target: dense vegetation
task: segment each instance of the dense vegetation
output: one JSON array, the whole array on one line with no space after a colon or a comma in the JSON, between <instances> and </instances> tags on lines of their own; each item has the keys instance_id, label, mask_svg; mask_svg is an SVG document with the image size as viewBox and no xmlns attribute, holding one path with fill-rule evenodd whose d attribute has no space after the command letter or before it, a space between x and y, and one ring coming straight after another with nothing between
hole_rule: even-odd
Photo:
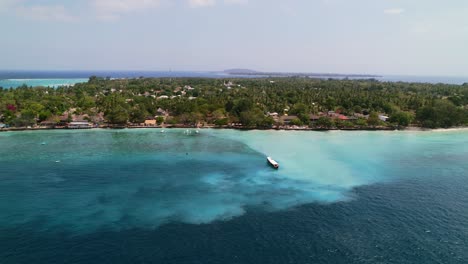
<instances>
[{"instance_id":1,"label":"dense vegetation","mask_svg":"<svg viewBox=\"0 0 468 264\"><path fill-rule=\"evenodd\" d=\"M153 78L123 79L113 80L106 78L91 77L88 82L69 87L50 88L42 87L21 87L14 89L0 88L0 121L11 126L30 126L46 120L59 122L64 113L69 113L68 121L72 120L72 114L84 116L92 122L105 122L115 124L142 123L147 119L152 119L161 114L156 111L163 109L170 113L157 118L158 123L194 124L199 122L220 125L239 123L246 127L269 127L276 122L281 122L267 115L268 111L297 116L297 119L291 120L291 125L310 125L320 127L331 127L396 126L407 126L411 124L432 128L444 128L468 124L468 84L460 85L379 82L372 80L323 80L303 78L251 79L221 80L223 79ZM327 111L334 111L343 115L360 117L351 122L328 118ZM378 114L387 114L390 118L385 124L378 118ZM310 124L309 114L321 116L316 122Z\"/></svg>"}]
</instances>

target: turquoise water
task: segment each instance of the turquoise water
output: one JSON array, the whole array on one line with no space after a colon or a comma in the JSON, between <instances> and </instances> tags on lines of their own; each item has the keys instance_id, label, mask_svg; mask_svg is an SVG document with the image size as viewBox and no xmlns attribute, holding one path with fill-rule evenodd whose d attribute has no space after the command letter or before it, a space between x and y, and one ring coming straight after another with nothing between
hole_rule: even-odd
<instances>
[{"instance_id":1,"label":"turquoise water","mask_svg":"<svg viewBox=\"0 0 468 264\"><path fill-rule=\"evenodd\" d=\"M0 248L0 263L243 263L466 263L468 243L468 130L421 132L338 132L200 130L199 134L192 130L139 130L38 131L0 133ZM265 162L268 154L280 163L280 170L273 170Z\"/></svg>"},{"instance_id":2,"label":"turquoise water","mask_svg":"<svg viewBox=\"0 0 468 264\"><path fill-rule=\"evenodd\" d=\"M63 79L0 79L0 87L7 88L16 88L25 85L34 87L38 86L51 87L68 86L76 84L77 83L86 82L89 80L86 78L77 78L69 79L71 78L67 78Z\"/></svg>"}]
</instances>

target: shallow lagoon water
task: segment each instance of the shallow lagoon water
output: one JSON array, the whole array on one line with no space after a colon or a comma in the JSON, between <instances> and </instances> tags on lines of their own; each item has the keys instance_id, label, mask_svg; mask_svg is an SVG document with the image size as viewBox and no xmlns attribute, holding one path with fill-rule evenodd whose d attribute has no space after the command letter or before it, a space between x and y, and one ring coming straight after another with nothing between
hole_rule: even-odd
<instances>
[{"instance_id":1,"label":"shallow lagoon water","mask_svg":"<svg viewBox=\"0 0 468 264\"><path fill-rule=\"evenodd\" d=\"M163 133L156 129L129 130L45 131L0 133L0 246L5 249L0 253L1 263L79 263L132 263L138 258L140 262L179 263L371 263L466 263L468 235L466 224L468 220L468 131L420 132L325 132L202 130L198 134L193 130L167 130ZM276 171L266 165L267 154L276 159L282 167Z\"/></svg>"},{"instance_id":2,"label":"shallow lagoon water","mask_svg":"<svg viewBox=\"0 0 468 264\"><path fill-rule=\"evenodd\" d=\"M0 79L0 87L6 88L16 88L25 85L29 87L31 86L34 87L38 86L51 87L55 88L61 86L72 86L77 83L87 82L89 80L86 78L79 78L71 79L73 78L61 79Z\"/></svg>"}]
</instances>

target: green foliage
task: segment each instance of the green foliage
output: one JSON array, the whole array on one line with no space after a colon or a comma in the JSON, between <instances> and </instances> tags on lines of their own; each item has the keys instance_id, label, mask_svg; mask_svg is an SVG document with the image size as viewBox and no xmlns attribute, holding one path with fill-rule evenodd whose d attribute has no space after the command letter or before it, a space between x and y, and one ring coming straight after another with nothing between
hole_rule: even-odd
<instances>
[{"instance_id":1,"label":"green foliage","mask_svg":"<svg viewBox=\"0 0 468 264\"><path fill-rule=\"evenodd\" d=\"M128 123L129 115L126 109L123 107L119 105L118 105L113 108L109 109L106 113L105 116L108 122L112 124L118 124L120 125Z\"/></svg>"},{"instance_id":2,"label":"green foliage","mask_svg":"<svg viewBox=\"0 0 468 264\"><path fill-rule=\"evenodd\" d=\"M320 117L317 121L315 125L319 128L332 128L334 125L334 123L332 119L328 117Z\"/></svg>"},{"instance_id":3,"label":"green foliage","mask_svg":"<svg viewBox=\"0 0 468 264\"><path fill-rule=\"evenodd\" d=\"M215 110L212 114L215 119L220 119L225 118L226 114L226 110L222 108L219 108Z\"/></svg>"},{"instance_id":4,"label":"green foliage","mask_svg":"<svg viewBox=\"0 0 468 264\"><path fill-rule=\"evenodd\" d=\"M466 123L466 109L465 112L461 109L456 107L451 101L445 100L436 100L431 104L427 105L418 110L416 114L416 119L420 122L423 127L432 128L446 128L459 125Z\"/></svg>"},{"instance_id":5,"label":"green foliage","mask_svg":"<svg viewBox=\"0 0 468 264\"><path fill-rule=\"evenodd\" d=\"M11 111L10 110L6 110L3 112L2 119L1 117L0 121L4 122L4 123L9 125L13 125L13 123L12 121L16 118L15 114Z\"/></svg>"},{"instance_id":6,"label":"green foliage","mask_svg":"<svg viewBox=\"0 0 468 264\"><path fill-rule=\"evenodd\" d=\"M52 114L50 110L41 110L43 111L39 112L38 117L39 121L44 121L48 119L52 116Z\"/></svg>"},{"instance_id":7,"label":"green foliage","mask_svg":"<svg viewBox=\"0 0 468 264\"><path fill-rule=\"evenodd\" d=\"M304 103L296 103L289 112L289 114L294 115L298 115L305 114L309 113L308 108Z\"/></svg>"},{"instance_id":8,"label":"green foliage","mask_svg":"<svg viewBox=\"0 0 468 264\"><path fill-rule=\"evenodd\" d=\"M355 121L355 125L359 127L363 127L367 126L367 120L362 118L359 118L359 119Z\"/></svg>"},{"instance_id":9,"label":"green foliage","mask_svg":"<svg viewBox=\"0 0 468 264\"><path fill-rule=\"evenodd\" d=\"M413 119L413 117L411 113L399 111L391 115L388 121L392 123L394 123L399 126L405 127L409 125L412 121Z\"/></svg>"},{"instance_id":10,"label":"green foliage","mask_svg":"<svg viewBox=\"0 0 468 264\"><path fill-rule=\"evenodd\" d=\"M369 115L368 120L367 118L367 123L368 125L373 127L377 126L381 124L381 120L379 118L378 114L375 112L371 112Z\"/></svg>"},{"instance_id":11,"label":"green foliage","mask_svg":"<svg viewBox=\"0 0 468 264\"><path fill-rule=\"evenodd\" d=\"M193 113L184 113L178 116L178 122L181 124L190 125L194 125L199 122L202 121L202 114L198 113L200 112L197 112Z\"/></svg>"},{"instance_id":12,"label":"green foliage","mask_svg":"<svg viewBox=\"0 0 468 264\"><path fill-rule=\"evenodd\" d=\"M353 107L353 111L356 113L362 113L362 109L361 106L357 105Z\"/></svg>"},{"instance_id":13,"label":"green foliage","mask_svg":"<svg viewBox=\"0 0 468 264\"><path fill-rule=\"evenodd\" d=\"M291 120L289 124L295 126L301 126L305 124L300 120L302 119L296 118L295 118Z\"/></svg>"},{"instance_id":14,"label":"green foliage","mask_svg":"<svg viewBox=\"0 0 468 264\"><path fill-rule=\"evenodd\" d=\"M20 116L12 120L11 123L16 127L22 127L31 126L35 124L36 122L35 117L35 113L31 110L28 109L27 111L26 109L22 111Z\"/></svg>"},{"instance_id":15,"label":"green foliage","mask_svg":"<svg viewBox=\"0 0 468 264\"><path fill-rule=\"evenodd\" d=\"M224 118L222 119L218 119L213 123L217 126L224 126L228 125L229 121L229 119L228 118Z\"/></svg>"},{"instance_id":16,"label":"green foliage","mask_svg":"<svg viewBox=\"0 0 468 264\"><path fill-rule=\"evenodd\" d=\"M138 124L143 123L145 122L147 115L144 111L138 108L134 109L131 110L129 118L130 122Z\"/></svg>"},{"instance_id":17,"label":"green foliage","mask_svg":"<svg viewBox=\"0 0 468 264\"><path fill-rule=\"evenodd\" d=\"M150 114L145 110L138 106L135 106L130 112L129 117L129 121L133 123L144 123L146 119L146 117Z\"/></svg>"},{"instance_id":18,"label":"green foliage","mask_svg":"<svg viewBox=\"0 0 468 264\"><path fill-rule=\"evenodd\" d=\"M271 128L274 123L274 122L273 118L269 116L265 116L261 121L261 122L257 124L258 127L265 128Z\"/></svg>"},{"instance_id":19,"label":"green foliage","mask_svg":"<svg viewBox=\"0 0 468 264\"><path fill-rule=\"evenodd\" d=\"M354 124L352 122L348 121L345 121L342 123L342 127L346 128L350 128L354 127Z\"/></svg>"},{"instance_id":20,"label":"green foliage","mask_svg":"<svg viewBox=\"0 0 468 264\"><path fill-rule=\"evenodd\" d=\"M244 111L240 113L240 121L244 126L249 127L254 127L263 125L263 124L265 117L264 113L263 113L260 109L256 108L248 111Z\"/></svg>"},{"instance_id":21,"label":"green foliage","mask_svg":"<svg viewBox=\"0 0 468 264\"><path fill-rule=\"evenodd\" d=\"M164 118L165 117L159 116L157 118L156 116L156 121L158 125L160 125L165 121Z\"/></svg>"},{"instance_id":22,"label":"green foliage","mask_svg":"<svg viewBox=\"0 0 468 264\"><path fill-rule=\"evenodd\" d=\"M223 83L229 80L215 79L189 78L170 79L162 78L146 78L113 80L92 75L88 82L69 87L60 87L56 89L40 87L32 88L24 86L14 89L0 89L0 117L4 123L12 125L34 125L38 121L54 119L75 108L78 114L86 113L93 118L102 112L109 123L124 124L129 121L138 123L148 117L157 115L156 110L160 108L168 111L172 117L166 123L177 122L188 124L203 122L222 124L240 122L249 127L270 127L273 119L265 116L266 112L284 113L284 109L290 109L289 114L297 115L301 124L309 124L309 114L335 110L347 115L355 113L371 113L368 123L363 119L352 122L354 126L361 127L382 125L376 113L384 113L390 116L389 123L406 126L413 122L426 127L447 127L468 124L468 85L454 85L411 83L397 83L356 80L323 80L304 78L277 78L273 86L267 79L230 79L234 84L231 89L226 89ZM329 128L336 126L332 120L322 118L313 125L318 127ZM162 95L176 96L172 99L155 99ZM337 125L346 128L350 123L338 121ZM195 90L183 89L188 84ZM189 96L196 96L196 100L189 100Z\"/></svg>"}]
</instances>

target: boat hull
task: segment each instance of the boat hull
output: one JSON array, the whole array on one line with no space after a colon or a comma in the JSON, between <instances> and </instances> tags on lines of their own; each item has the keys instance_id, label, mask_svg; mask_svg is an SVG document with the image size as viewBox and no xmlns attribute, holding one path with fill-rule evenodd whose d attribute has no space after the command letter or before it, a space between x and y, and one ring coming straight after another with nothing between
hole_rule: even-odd
<instances>
[{"instance_id":1,"label":"boat hull","mask_svg":"<svg viewBox=\"0 0 468 264\"><path fill-rule=\"evenodd\" d=\"M271 158L269 157L267 157L267 163L272 167L275 169L279 169L279 164Z\"/></svg>"}]
</instances>

